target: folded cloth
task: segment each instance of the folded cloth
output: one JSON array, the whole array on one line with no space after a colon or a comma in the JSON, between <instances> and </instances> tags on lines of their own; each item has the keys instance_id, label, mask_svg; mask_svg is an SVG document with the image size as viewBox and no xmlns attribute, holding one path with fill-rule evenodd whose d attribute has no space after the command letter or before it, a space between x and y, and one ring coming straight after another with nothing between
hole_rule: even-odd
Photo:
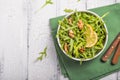
<instances>
[{"instance_id":1,"label":"folded cloth","mask_svg":"<svg viewBox=\"0 0 120 80\"><path fill-rule=\"evenodd\" d=\"M120 70L120 60L119 58L119 63L115 65L111 65L111 61L113 54L106 63L104 63L101 61L101 57L103 56L105 52L108 48L116 36L120 31L120 3L115 3L117 4L114 4L107 6L97 8L89 10L94 12L96 13L100 16L101 16L107 12L109 12L109 13L106 17L105 16L103 20L105 21L108 31L108 40L106 48L104 50L101 55L94 59L90 61L84 62L83 62L81 66L79 62L80 61L76 61L69 58L62 52L58 45L58 43L56 39L56 34L58 26L58 21L62 19L63 19L64 16L62 16L55 18L50 19L50 24L55 47L56 48L57 56L58 57L61 70L62 74L67 77L70 79L68 80L97 80L116 71Z\"/></svg>"}]
</instances>

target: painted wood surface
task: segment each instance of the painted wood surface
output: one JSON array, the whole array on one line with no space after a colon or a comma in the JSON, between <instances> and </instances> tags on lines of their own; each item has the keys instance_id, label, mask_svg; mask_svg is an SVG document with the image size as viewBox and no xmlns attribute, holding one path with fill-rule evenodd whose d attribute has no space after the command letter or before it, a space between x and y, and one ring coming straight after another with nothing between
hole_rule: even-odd
<instances>
[{"instance_id":1,"label":"painted wood surface","mask_svg":"<svg viewBox=\"0 0 120 80\"><path fill-rule=\"evenodd\" d=\"M66 8L81 10L84 10L98 7L113 4L119 2L120 2L120 0L82 0L78 3L77 0L53 0L54 4L53 5L49 5L39 10L40 7L44 4L45 0L0 0L0 49L0 80L69 80L66 78L61 74L59 65L55 49L53 42L50 28L49 23L49 19L55 17L66 14L63 10ZM112 74L101 79L102 80L120 80L120 72L116 72ZM45 58L41 61L35 62L36 58L40 55L38 53L43 50L47 45L47 57Z\"/></svg>"},{"instance_id":2,"label":"painted wood surface","mask_svg":"<svg viewBox=\"0 0 120 80\"><path fill-rule=\"evenodd\" d=\"M0 0L0 48L1 46L0 51L0 80L25 80L27 77L27 45L27 18L26 5L27 5L26 1L22 0Z\"/></svg>"}]
</instances>

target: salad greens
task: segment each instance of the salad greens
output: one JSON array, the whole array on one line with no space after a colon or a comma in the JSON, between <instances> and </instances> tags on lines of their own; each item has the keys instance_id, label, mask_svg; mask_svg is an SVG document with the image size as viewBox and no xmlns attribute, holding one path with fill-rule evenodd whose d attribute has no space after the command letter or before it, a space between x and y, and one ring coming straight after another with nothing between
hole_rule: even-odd
<instances>
[{"instance_id":1,"label":"salad greens","mask_svg":"<svg viewBox=\"0 0 120 80\"><path fill-rule=\"evenodd\" d=\"M40 52L39 55L40 55L37 59L36 61L40 60L44 59L42 58L47 56L46 50L47 52L47 46L46 48L45 46L44 51Z\"/></svg>"},{"instance_id":2,"label":"salad greens","mask_svg":"<svg viewBox=\"0 0 120 80\"><path fill-rule=\"evenodd\" d=\"M53 1L51 0L46 0L44 4L36 11L34 12L36 13L40 11L40 9L41 9L50 4L53 4ZM65 9L64 12L69 13L74 11L71 9ZM77 0L77 2L80 2L80 0Z\"/></svg>"},{"instance_id":3,"label":"salad greens","mask_svg":"<svg viewBox=\"0 0 120 80\"><path fill-rule=\"evenodd\" d=\"M41 8L43 8L49 4L53 4L52 0L46 0L46 1Z\"/></svg>"},{"instance_id":4,"label":"salad greens","mask_svg":"<svg viewBox=\"0 0 120 80\"><path fill-rule=\"evenodd\" d=\"M77 58L81 60L93 58L97 53L103 49L105 43L106 35L106 29L105 29L103 21L98 17L90 13L84 12L80 12L76 11L75 13L70 15L70 16L64 18L63 20L59 21L60 28L59 29L57 33L57 36L59 40L61 49L68 55L71 57ZM86 47L87 41L88 40L90 39L86 39L87 37L86 32L87 30L87 34L91 34L91 28L96 34L97 39L96 37L97 42L93 45L95 46ZM91 27L89 31L87 26L88 25L88 23ZM73 35L75 36L73 37L71 37L70 34ZM80 26L82 28L79 28L79 24ZM93 36L92 40L94 38ZM64 50L66 49L67 51ZM66 47L65 45L66 43Z\"/></svg>"},{"instance_id":5,"label":"salad greens","mask_svg":"<svg viewBox=\"0 0 120 80\"><path fill-rule=\"evenodd\" d=\"M36 11L34 12L36 13L40 11L41 9L50 4L53 4L52 0L46 0L44 4Z\"/></svg>"},{"instance_id":6,"label":"salad greens","mask_svg":"<svg viewBox=\"0 0 120 80\"><path fill-rule=\"evenodd\" d=\"M76 0L79 2L80 2L80 0Z\"/></svg>"},{"instance_id":7,"label":"salad greens","mask_svg":"<svg viewBox=\"0 0 120 80\"><path fill-rule=\"evenodd\" d=\"M111 12L107 12L104 14L103 15L101 18L103 18L109 14Z\"/></svg>"},{"instance_id":8,"label":"salad greens","mask_svg":"<svg viewBox=\"0 0 120 80\"><path fill-rule=\"evenodd\" d=\"M73 12L75 10L65 8L64 11L64 12L69 13Z\"/></svg>"}]
</instances>

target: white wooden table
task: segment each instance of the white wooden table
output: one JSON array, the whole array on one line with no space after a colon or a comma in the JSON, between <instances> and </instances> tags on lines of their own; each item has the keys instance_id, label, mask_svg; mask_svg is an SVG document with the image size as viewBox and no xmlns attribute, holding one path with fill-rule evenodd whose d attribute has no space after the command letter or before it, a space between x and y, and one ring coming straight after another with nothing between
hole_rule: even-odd
<instances>
[{"instance_id":1,"label":"white wooden table","mask_svg":"<svg viewBox=\"0 0 120 80\"><path fill-rule=\"evenodd\" d=\"M63 10L66 8L82 10L98 7L115 3L120 2L120 0L82 0L78 3L77 0L53 0L54 4L53 5L49 5L39 11L40 12L35 13L36 9L37 11L45 1L46 0L0 0L0 80L68 80L68 79L63 77L63 75L61 75L57 57L56 58L56 53L52 38L50 31L49 20L50 18L59 16L65 14ZM47 53L47 57L42 60L43 61L34 62L38 56L38 52L43 51L44 47L45 47L48 46ZM112 74L101 79L102 80L120 80L120 72L117 72Z\"/></svg>"}]
</instances>

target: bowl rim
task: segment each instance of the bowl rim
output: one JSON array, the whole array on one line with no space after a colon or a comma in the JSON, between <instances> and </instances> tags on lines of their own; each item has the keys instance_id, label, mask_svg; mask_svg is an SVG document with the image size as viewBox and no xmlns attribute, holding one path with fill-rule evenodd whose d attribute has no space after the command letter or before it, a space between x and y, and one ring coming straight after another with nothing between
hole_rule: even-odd
<instances>
[{"instance_id":1,"label":"bowl rim","mask_svg":"<svg viewBox=\"0 0 120 80\"><path fill-rule=\"evenodd\" d=\"M57 37L57 41L60 48L65 55L71 59L78 61L88 61L94 59L100 55L102 53L106 46L108 41L108 30L105 23L101 17L97 14L94 12L86 10L80 10L76 12L83 12L84 12L92 14L99 18L101 18L101 20L104 24L104 25L106 32L106 37L103 49L101 50L99 51L101 52L97 52L99 53L94 56L94 57L86 59L75 58L69 55L67 55L67 54L61 47L60 41L58 35ZM75 13L75 12L71 12L73 13L70 13L63 18L62 21L65 17L66 18ZM60 28L60 25L58 25L57 32L57 34Z\"/></svg>"}]
</instances>

